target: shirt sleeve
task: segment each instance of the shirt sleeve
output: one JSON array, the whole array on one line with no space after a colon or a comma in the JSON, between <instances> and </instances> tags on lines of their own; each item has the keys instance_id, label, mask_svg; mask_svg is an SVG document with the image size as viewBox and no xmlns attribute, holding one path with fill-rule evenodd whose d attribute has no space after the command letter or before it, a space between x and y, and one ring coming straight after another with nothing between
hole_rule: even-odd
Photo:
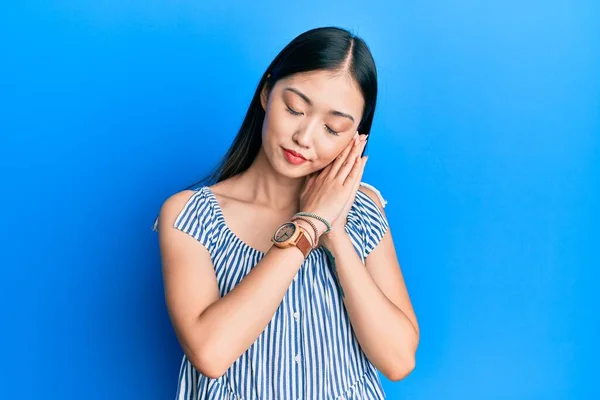
<instances>
[{"instance_id":1,"label":"shirt sleeve","mask_svg":"<svg viewBox=\"0 0 600 400\"><path fill-rule=\"evenodd\" d=\"M389 227L389 223L383 215L382 211L374 200L362 191L358 190L357 193L357 200L359 200L361 217L363 232L363 256L366 258L376 247L379 244ZM378 190L372 186L361 182L361 185L366 186L373 190L382 200L384 207L387 202Z\"/></svg>"},{"instance_id":2,"label":"shirt sleeve","mask_svg":"<svg viewBox=\"0 0 600 400\"><path fill-rule=\"evenodd\" d=\"M217 228L217 220L215 216L213 207L209 199L203 191L197 190L191 196L182 209L174 222L173 227L193 237L211 252L215 235L214 234ZM156 217L152 230L158 232L158 223L159 217Z\"/></svg>"},{"instance_id":3,"label":"shirt sleeve","mask_svg":"<svg viewBox=\"0 0 600 400\"><path fill-rule=\"evenodd\" d=\"M384 208L386 207L387 201L382 195L380 191L375 187L365 182L360 182L360 186L364 186L372 190L376 193L380 200Z\"/></svg>"}]
</instances>

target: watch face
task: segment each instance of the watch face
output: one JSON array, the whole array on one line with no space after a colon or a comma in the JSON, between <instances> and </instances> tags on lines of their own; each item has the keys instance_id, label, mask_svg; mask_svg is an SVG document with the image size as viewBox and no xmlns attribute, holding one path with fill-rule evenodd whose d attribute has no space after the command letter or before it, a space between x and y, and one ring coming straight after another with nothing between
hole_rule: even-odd
<instances>
[{"instance_id":1,"label":"watch face","mask_svg":"<svg viewBox=\"0 0 600 400\"><path fill-rule=\"evenodd\" d=\"M275 241L280 243L285 241L290 238L294 234L296 227L293 223L289 222L281 226L277 231L274 236Z\"/></svg>"}]
</instances>

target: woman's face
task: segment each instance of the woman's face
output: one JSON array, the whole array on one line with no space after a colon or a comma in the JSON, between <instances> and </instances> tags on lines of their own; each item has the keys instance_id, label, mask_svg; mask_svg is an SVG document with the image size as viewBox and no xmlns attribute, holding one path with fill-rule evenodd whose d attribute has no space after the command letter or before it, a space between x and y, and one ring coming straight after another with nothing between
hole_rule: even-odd
<instances>
[{"instance_id":1,"label":"woman's face","mask_svg":"<svg viewBox=\"0 0 600 400\"><path fill-rule=\"evenodd\" d=\"M262 139L264 151L274 168L281 174L292 177L301 177L322 169L332 162L352 140L362 117L364 100L359 88L347 72L333 75L331 71L313 71L308 73L297 74L277 81L267 99L264 91L261 101L265 114L262 131ZM285 149L301 154L306 160L300 162L287 154Z\"/></svg>"}]
</instances>

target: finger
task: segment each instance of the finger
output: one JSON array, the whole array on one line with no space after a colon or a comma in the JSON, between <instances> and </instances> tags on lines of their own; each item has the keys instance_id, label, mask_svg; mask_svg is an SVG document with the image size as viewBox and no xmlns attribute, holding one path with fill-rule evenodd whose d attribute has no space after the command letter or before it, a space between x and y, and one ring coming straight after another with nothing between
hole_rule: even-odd
<instances>
[{"instance_id":1,"label":"finger","mask_svg":"<svg viewBox=\"0 0 600 400\"><path fill-rule=\"evenodd\" d=\"M353 138L350 142L338 156L333 162L331 168L329 172L329 176L336 177L340 168L347 158L349 154L356 145L358 141L358 133L357 131Z\"/></svg>"},{"instance_id":2,"label":"finger","mask_svg":"<svg viewBox=\"0 0 600 400\"><path fill-rule=\"evenodd\" d=\"M344 208L346 217L347 219L347 214L351 208L355 201L357 192L359 189L366 162L367 156L359 159L356 163L356 167L349 175L348 184L351 188L349 197L346 204Z\"/></svg>"},{"instance_id":3,"label":"finger","mask_svg":"<svg viewBox=\"0 0 600 400\"><path fill-rule=\"evenodd\" d=\"M363 174L365 170L365 165L367 165L367 160L370 156L366 156L358 159L352 168L352 169L348 175L348 179L347 181L350 185L354 184L358 182L360 184ZM346 182L343 183L346 184Z\"/></svg>"},{"instance_id":4,"label":"finger","mask_svg":"<svg viewBox=\"0 0 600 400\"><path fill-rule=\"evenodd\" d=\"M340 168L347 162L348 158L352 151L356 146L359 142L358 131L350 142L338 156L334 161L331 169L330 174L332 177L336 177L339 173Z\"/></svg>"},{"instance_id":5,"label":"finger","mask_svg":"<svg viewBox=\"0 0 600 400\"><path fill-rule=\"evenodd\" d=\"M360 186L365 165L366 165L366 158L361 158L360 161L363 164L359 171L356 175L353 186L351 191L352 195L350 197L346 206L348 212L355 200L356 194Z\"/></svg>"},{"instance_id":6,"label":"finger","mask_svg":"<svg viewBox=\"0 0 600 400\"><path fill-rule=\"evenodd\" d=\"M366 140L362 140L356 145L355 145L347 159L340 169L336 177L343 181L345 181L348 175L353 167L355 162L359 159L363 149L366 143Z\"/></svg>"},{"instance_id":7,"label":"finger","mask_svg":"<svg viewBox=\"0 0 600 400\"><path fill-rule=\"evenodd\" d=\"M356 184L355 190L357 190L361 183L364 172L368 158L368 156L364 156L366 157L361 157L360 159L362 163L362 167L360 168L359 172L355 178L355 186Z\"/></svg>"},{"instance_id":8,"label":"finger","mask_svg":"<svg viewBox=\"0 0 600 400\"><path fill-rule=\"evenodd\" d=\"M354 182L357 178L360 173L361 175L361 171L363 167L364 161L360 158L356 160L352 166L352 168L346 177L347 178L343 181L344 186L350 186L354 185Z\"/></svg>"},{"instance_id":9,"label":"finger","mask_svg":"<svg viewBox=\"0 0 600 400\"><path fill-rule=\"evenodd\" d=\"M330 164L329 164L324 168L320 171L320 174L318 174L317 178L323 178L328 176L332 167L333 163L332 161Z\"/></svg>"}]
</instances>

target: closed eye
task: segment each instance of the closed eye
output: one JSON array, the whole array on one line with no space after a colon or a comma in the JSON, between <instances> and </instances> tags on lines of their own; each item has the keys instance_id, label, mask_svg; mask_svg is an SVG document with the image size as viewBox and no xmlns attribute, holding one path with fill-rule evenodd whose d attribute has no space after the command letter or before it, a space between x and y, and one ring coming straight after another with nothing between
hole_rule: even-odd
<instances>
[{"instance_id":1,"label":"closed eye","mask_svg":"<svg viewBox=\"0 0 600 400\"><path fill-rule=\"evenodd\" d=\"M285 109L293 115L302 115L302 113L300 112L298 112L292 109L289 106Z\"/></svg>"},{"instance_id":2,"label":"closed eye","mask_svg":"<svg viewBox=\"0 0 600 400\"><path fill-rule=\"evenodd\" d=\"M302 113L300 112L298 112L292 109L288 106L287 105L286 110L293 115L297 115L295 116L302 115ZM326 125L324 125L326 130L330 133L336 136L339 136L339 132L333 130L329 127Z\"/></svg>"},{"instance_id":3,"label":"closed eye","mask_svg":"<svg viewBox=\"0 0 600 400\"><path fill-rule=\"evenodd\" d=\"M338 132L333 130L326 125L325 126L326 130L330 133L336 136L338 136Z\"/></svg>"}]
</instances>

